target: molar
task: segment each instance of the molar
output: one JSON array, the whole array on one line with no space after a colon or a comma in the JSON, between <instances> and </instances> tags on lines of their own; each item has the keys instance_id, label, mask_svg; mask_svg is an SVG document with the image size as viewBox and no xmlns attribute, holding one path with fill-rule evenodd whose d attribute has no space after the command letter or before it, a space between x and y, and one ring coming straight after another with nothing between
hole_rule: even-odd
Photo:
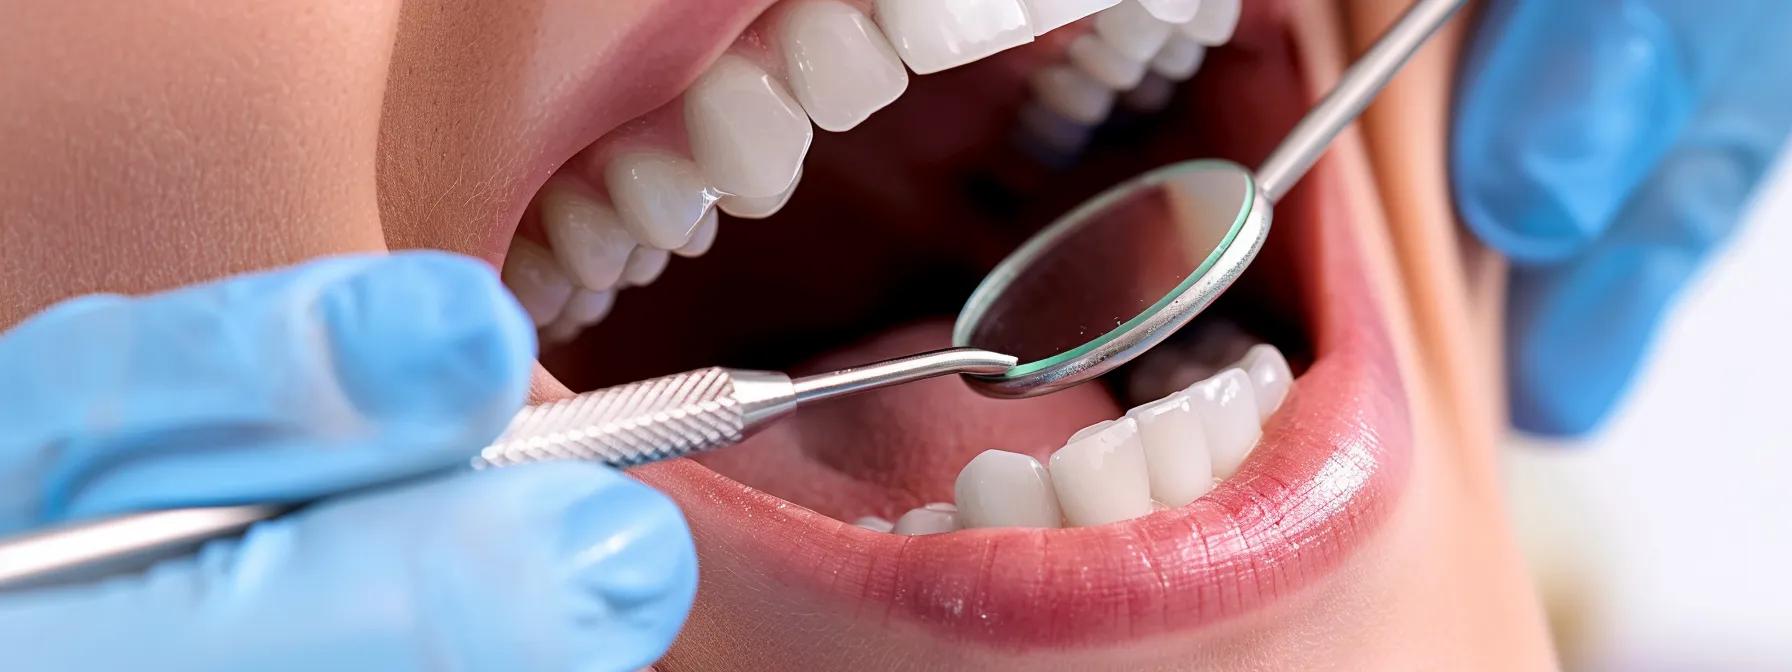
<instances>
[{"instance_id":1,"label":"molar","mask_svg":"<svg viewBox=\"0 0 1792 672\"><path fill-rule=\"evenodd\" d=\"M636 241L624 228L614 210L587 190L583 184L572 178L556 176L542 190L540 200L540 221L561 267L582 287L599 291L611 288L619 281L631 251L636 247Z\"/></svg>"},{"instance_id":2,"label":"molar","mask_svg":"<svg viewBox=\"0 0 1792 672\"><path fill-rule=\"evenodd\" d=\"M1090 526L1131 519L1148 514L1151 510L1150 484L1144 452L1136 421L1129 418L1098 423L1080 431L1051 457L1049 470L1052 482L1067 524L1071 526Z\"/></svg>"},{"instance_id":3,"label":"molar","mask_svg":"<svg viewBox=\"0 0 1792 672\"><path fill-rule=\"evenodd\" d=\"M686 244L716 198L702 172L694 162L661 151L636 151L620 155L610 160L604 169L604 179L617 213L626 229L641 244L664 250L676 249Z\"/></svg>"},{"instance_id":4,"label":"molar","mask_svg":"<svg viewBox=\"0 0 1792 672\"><path fill-rule=\"evenodd\" d=\"M546 330L543 336L550 343L563 343L569 341L584 329L601 321L609 312L613 306L615 298L615 290L596 291L577 287L570 297L559 315Z\"/></svg>"},{"instance_id":5,"label":"molar","mask_svg":"<svg viewBox=\"0 0 1792 672\"><path fill-rule=\"evenodd\" d=\"M838 0L801 0L783 16L781 36L791 89L817 127L836 132L849 130L902 95L908 84L908 74L891 44L866 14Z\"/></svg>"},{"instance_id":6,"label":"molar","mask_svg":"<svg viewBox=\"0 0 1792 672\"><path fill-rule=\"evenodd\" d=\"M894 524L890 521L877 516L865 516L856 520L853 524L859 527L876 532L890 533L894 531Z\"/></svg>"},{"instance_id":7,"label":"molar","mask_svg":"<svg viewBox=\"0 0 1792 672\"><path fill-rule=\"evenodd\" d=\"M1034 27L1021 0L875 0L876 20L903 60L916 74L928 74L966 64L1033 40Z\"/></svg>"},{"instance_id":8,"label":"molar","mask_svg":"<svg viewBox=\"0 0 1792 672\"><path fill-rule=\"evenodd\" d=\"M931 503L921 507L912 509L899 518L894 524L892 530L895 534L910 535L936 534L950 532L959 529L957 508L951 503Z\"/></svg>"},{"instance_id":9,"label":"molar","mask_svg":"<svg viewBox=\"0 0 1792 672\"><path fill-rule=\"evenodd\" d=\"M560 267L552 253L538 244L518 236L512 241L501 272L501 280L512 292L538 328L548 326L559 314L574 290L573 284Z\"/></svg>"},{"instance_id":10,"label":"molar","mask_svg":"<svg viewBox=\"0 0 1792 672\"><path fill-rule=\"evenodd\" d=\"M960 522L964 528L1015 527L1040 528L1058 528L1062 516L1050 474L1042 464L1031 456L999 450L987 450L972 459L961 471L956 480L954 491Z\"/></svg>"},{"instance_id":11,"label":"molar","mask_svg":"<svg viewBox=\"0 0 1792 672\"><path fill-rule=\"evenodd\" d=\"M1214 476L1224 479L1231 476L1243 462L1255 445L1261 433L1261 422L1249 376L1240 369L1228 369L1188 388L1188 397L1203 422L1208 447L1212 455Z\"/></svg>"},{"instance_id":12,"label":"molar","mask_svg":"<svg viewBox=\"0 0 1792 672\"><path fill-rule=\"evenodd\" d=\"M754 197L779 195L792 184L812 141L813 131L807 115L781 84L759 67L736 54L725 54L686 92L683 103L686 126L693 155L712 187L727 194Z\"/></svg>"}]
</instances>

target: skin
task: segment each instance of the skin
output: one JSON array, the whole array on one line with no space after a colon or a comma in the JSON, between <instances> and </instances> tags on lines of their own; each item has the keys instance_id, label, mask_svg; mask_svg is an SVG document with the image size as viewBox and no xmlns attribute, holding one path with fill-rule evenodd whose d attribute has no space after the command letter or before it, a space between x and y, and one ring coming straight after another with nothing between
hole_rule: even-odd
<instances>
[{"instance_id":1,"label":"skin","mask_svg":"<svg viewBox=\"0 0 1792 672\"><path fill-rule=\"evenodd\" d=\"M676 25L644 4L539 0L511 4L367 2L260 6L165 1L8 3L11 30L0 29L0 62L35 64L0 71L0 250L0 327L58 300L95 291L145 292L341 252L431 247L496 258L536 185L603 130L642 114L686 85L706 63L752 20L755 8L725 0L667 0L692 6ZM1098 664L1117 656L1170 668L1275 669L1553 668L1542 617L1502 512L1493 452L1503 419L1496 347L1502 264L1456 228L1443 178L1444 120L1459 24L1420 55L1320 168L1338 223L1356 245L1398 363L1416 444L1407 484L1381 528L1312 587L1264 608L1177 636L1122 642L1105 651L963 650L954 659L1009 666ZM1313 96L1404 6L1403 0L1301 3L1275 20L1298 47L1299 68ZM679 642L667 669L712 669L825 656L825 643L777 661L717 657L717 651L752 651L751 641L730 641L727 628L708 628ZM860 661L908 659L955 643L916 631L864 623ZM626 77L612 55L644 51L663 55ZM752 568L747 558L703 556L706 572ZM537 399L565 394L565 387L546 375L537 378ZM699 596L700 603L738 598L721 589Z\"/></svg>"}]
</instances>

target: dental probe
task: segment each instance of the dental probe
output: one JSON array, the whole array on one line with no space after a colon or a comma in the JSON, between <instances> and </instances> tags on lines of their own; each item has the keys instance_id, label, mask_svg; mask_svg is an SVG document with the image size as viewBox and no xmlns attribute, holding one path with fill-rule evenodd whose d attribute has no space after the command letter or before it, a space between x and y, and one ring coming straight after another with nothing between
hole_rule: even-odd
<instances>
[{"instance_id":1,"label":"dental probe","mask_svg":"<svg viewBox=\"0 0 1792 672\"><path fill-rule=\"evenodd\" d=\"M810 403L953 373L997 373L1016 365L1017 358L976 348L962 347L928 352L822 374L796 378L778 372L712 367L597 390L554 402L528 407L517 414L502 435L471 460L475 469L561 459L598 461L620 469L703 452L739 442L770 423ZM279 516L297 507L272 503L141 512L68 525L0 540L0 591L97 577L142 566L209 539L237 534L256 522Z\"/></svg>"}]
</instances>

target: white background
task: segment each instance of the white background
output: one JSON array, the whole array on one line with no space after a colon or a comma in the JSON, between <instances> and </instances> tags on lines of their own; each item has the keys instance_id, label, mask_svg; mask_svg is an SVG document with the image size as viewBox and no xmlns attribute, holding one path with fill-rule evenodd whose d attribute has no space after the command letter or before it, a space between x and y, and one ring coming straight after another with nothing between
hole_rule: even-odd
<instances>
[{"instance_id":1,"label":"white background","mask_svg":"<svg viewBox=\"0 0 1792 672\"><path fill-rule=\"evenodd\" d=\"M1792 325L1792 158L1783 157L1734 238L1709 264L1670 315L1635 388L1603 431L1577 445L1551 445L1517 436L1512 439L1507 462L1513 509L1558 627L1565 660L1573 668L1607 670L1752 669L1792 670Z\"/></svg>"}]
</instances>

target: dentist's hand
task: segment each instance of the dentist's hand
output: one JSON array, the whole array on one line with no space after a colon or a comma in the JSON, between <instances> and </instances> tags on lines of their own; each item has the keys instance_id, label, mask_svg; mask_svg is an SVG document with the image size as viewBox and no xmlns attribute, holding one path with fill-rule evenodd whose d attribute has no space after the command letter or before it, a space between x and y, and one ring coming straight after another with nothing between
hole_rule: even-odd
<instances>
[{"instance_id":1,"label":"dentist's hand","mask_svg":"<svg viewBox=\"0 0 1792 672\"><path fill-rule=\"evenodd\" d=\"M1792 2L1781 0L1565 0L1557 2L1491 0L1465 62L1452 142L1452 175L1463 217L1479 238L1514 261L1507 338L1513 417L1519 429L1548 434L1579 434L1595 427L1626 388L1667 305L1741 218L1743 207L1792 127Z\"/></svg>"},{"instance_id":2,"label":"dentist's hand","mask_svg":"<svg viewBox=\"0 0 1792 672\"><path fill-rule=\"evenodd\" d=\"M686 523L668 499L616 472L590 463L537 464L475 473L454 470L499 433L524 400L535 350L531 325L488 268L470 259L434 253L339 258L143 298L96 296L65 302L0 335L0 535L135 509L268 501L301 501L417 475L406 484L335 497L140 575L72 587L0 594L0 646L7 670L634 670L650 664L669 646L693 600L697 567Z\"/></svg>"}]
</instances>

